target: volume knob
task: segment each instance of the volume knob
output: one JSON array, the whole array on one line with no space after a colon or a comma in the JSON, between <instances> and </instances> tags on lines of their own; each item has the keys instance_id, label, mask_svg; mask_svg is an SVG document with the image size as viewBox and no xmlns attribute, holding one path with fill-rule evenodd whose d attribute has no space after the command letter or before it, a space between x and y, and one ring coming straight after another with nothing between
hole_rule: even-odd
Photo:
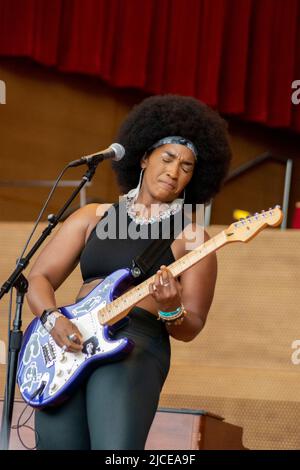
<instances>
[{"instance_id":1,"label":"volume knob","mask_svg":"<svg viewBox=\"0 0 300 470\"><path fill-rule=\"evenodd\" d=\"M65 354L62 354L60 358L59 357L59 362L64 363L67 361L67 356L66 358Z\"/></svg>"},{"instance_id":2,"label":"volume knob","mask_svg":"<svg viewBox=\"0 0 300 470\"><path fill-rule=\"evenodd\" d=\"M50 391L52 392L56 390L58 386L57 383L53 382L50 387Z\"/></svg>"}]
</instances>

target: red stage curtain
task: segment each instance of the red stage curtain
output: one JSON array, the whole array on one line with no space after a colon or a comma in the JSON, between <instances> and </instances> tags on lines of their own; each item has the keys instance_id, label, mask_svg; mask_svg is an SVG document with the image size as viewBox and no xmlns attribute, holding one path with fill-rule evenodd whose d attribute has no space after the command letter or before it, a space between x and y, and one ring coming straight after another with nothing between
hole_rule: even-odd
<instances>
[{"instance_id":1,"label":"red stage curtain","mask_svg":"<svg viewBox=\"0 0 300 470\"><path fill-rule=\"evenodd\" d=\"M244 119L263 123L269 126L288 128L300 131L300 105L291 104L292 82L300 78L300 9L299 0L0 0L0 56L25 56L63 71L77 72L99 76L113 86L138 88L150 93L176 93L194 96L225 113L239 115Z\"/></svg>"}]
</instances>

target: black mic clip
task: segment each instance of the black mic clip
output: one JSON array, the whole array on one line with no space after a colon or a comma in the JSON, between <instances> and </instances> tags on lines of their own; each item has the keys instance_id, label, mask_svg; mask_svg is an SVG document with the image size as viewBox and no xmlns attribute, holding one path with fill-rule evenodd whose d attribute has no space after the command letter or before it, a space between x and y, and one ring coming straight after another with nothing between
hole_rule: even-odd
<instances>
[{"instance_id":1,"label":"black mic clip","mask_svg":"<svg viewBox=\"0 0 300 470\"><path fill-rule=\"evenodd\" d=\"M117 143L113 143L110 147L105 150L89 155L80 158L69 163L67 167L76 167L84 164L88 165L90 169L96 168L97 165L104 160L110 159L117 161L121 160L125 154L125 150L122 145Z\"/></svg>"},{"instance_id":2,"label":"black mic clip","mask_svg":"<svg viewBox=\"0 0 300 470\"><path fill-rule=\"evenodd\" d=\"M89 167L89 168L93 167L97 165L102 161L104 160L103 156L101 156L101 154L97 155L88 157L81 157L80 159L76 160L73 161L69 163L68 167L72 167L71 168L83 165L83 164L87 164Z\"/></svg>"}]
</instances>

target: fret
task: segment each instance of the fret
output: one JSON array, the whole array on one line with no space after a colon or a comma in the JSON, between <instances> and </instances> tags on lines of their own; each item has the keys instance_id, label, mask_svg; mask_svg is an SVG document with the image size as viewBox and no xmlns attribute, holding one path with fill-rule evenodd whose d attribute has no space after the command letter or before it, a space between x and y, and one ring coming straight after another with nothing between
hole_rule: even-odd
<instances>
[{"instance_id":1,"label":"fret","mask_svg":"<svg viewBox=\"0 0 300 470\"><path fill-rule=\"evenodd\" d=\"M241 224L237 223L230 225L230 227L199 246L171 264L168 268L172 273L174 277L178 277L183 272L198 262L203 258L228 243L234 241L246 241L254 236L267 225L276 226L281 222L283 215L279 208L275 209L264 214L264 220L257 219L257 217L253 217L245 221ZM99 315L100 323L105 324L111 323L112 324L126 316L129 309L135 305L145 297L149 295L149 284L153 282L155 276L153 276L122 295L107 306L99 311ZM266 221L266 217L269 217L269 222Z\"/></svg>"},{"instance_id":2,"label":"fret","mask_svg":"<svg viewBox=\"0 0 300 470\"><path fill-rule=\"evenodd\" d=\"M154 275L129 291L123 294L99 312L101 319L101 323L107 323L115 318L122 319L122 312L126 311L126 312L144 298L149 295L149 286L154 280L155 276ZM178 277L183 272L198 262L203 258L217 249L228 241L224 232L219 233L219 234L185 255L171 264L168 268L172 273L174 277Z\"/></svg>"}]
</instances>

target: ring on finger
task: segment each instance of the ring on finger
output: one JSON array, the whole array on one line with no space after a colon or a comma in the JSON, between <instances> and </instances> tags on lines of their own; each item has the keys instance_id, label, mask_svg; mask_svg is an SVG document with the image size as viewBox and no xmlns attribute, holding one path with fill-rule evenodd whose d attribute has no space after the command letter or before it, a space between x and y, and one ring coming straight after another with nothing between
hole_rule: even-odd
<instances>
[{"instance_id":1,"label":"ring on finger","mask_svg":"<svg viewBox=\"0 0 300 470\"><path fill-rule=\"evenodd\" d=\"M67 337L70 341L74 341L77 337L76 333L73 333L67 336Z\"/></svg>"},{"instance_id":2,"label":"ring on finger","mask_svg":"<svg viewBox=\"0 0 300 470\"><path fill-rule=\"evenodd\" d=\"M171 283L169 282L164 282L163 281L162 286L167 286Z\"/></svg>"}]
</instances>

